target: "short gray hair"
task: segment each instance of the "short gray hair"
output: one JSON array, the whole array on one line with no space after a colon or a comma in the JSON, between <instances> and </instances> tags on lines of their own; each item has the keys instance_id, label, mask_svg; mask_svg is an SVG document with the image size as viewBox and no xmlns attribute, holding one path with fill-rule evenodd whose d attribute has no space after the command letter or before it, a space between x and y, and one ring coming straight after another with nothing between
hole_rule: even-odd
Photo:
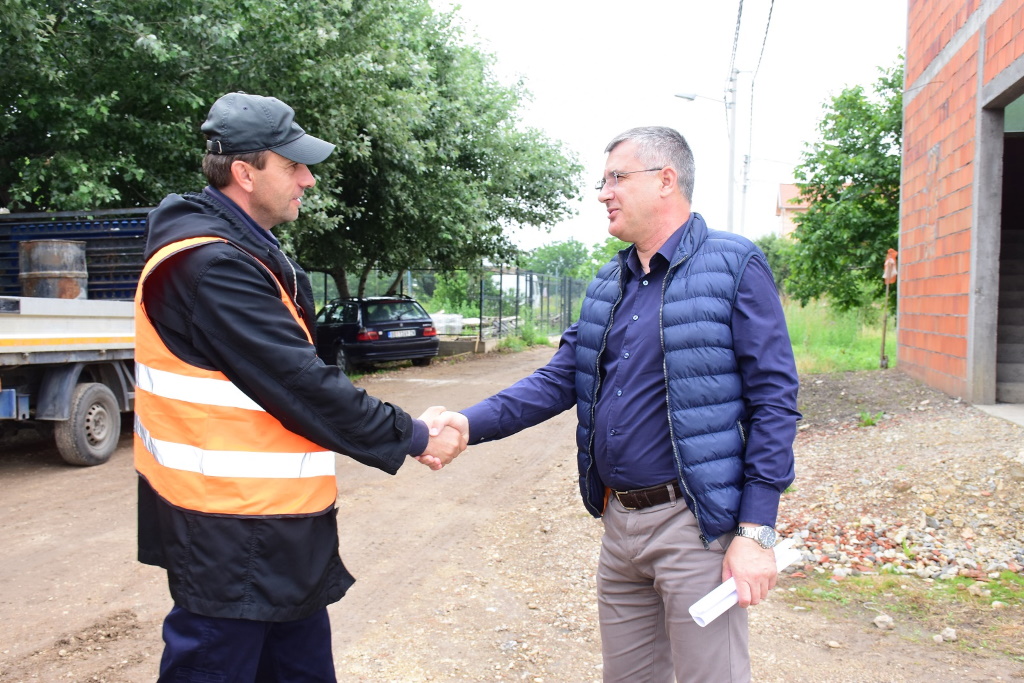
<instances>
[{"instance_id":1,"label":"short gray hair","mask_svg":"<svg viewBox=\"0 0 1024 683\"><path fill-rule=\"evenodd\" d=\"M605 153L609 153L621 143L629 141L636 145L636 156L643 165L652 167L659 166L671 166L677 171L679 189L688 201L692 201L695 176L695 164L691 148L681 134L675 130L667 127L652 126L632 128L616 136L606 147Z\"/></svg>"},{"instance_id":2,"label":"short gray hair","mask_svg":"<svg viewBox=\"0 0 1024 683\"><path fill-rule=\"evenodd\" d=\"M259 170L265 168L268 157L267 150L254 151L240 154L227 154L221 155L208 153L204 155L202 163L202 170L209 184L216 189L221 190L228 186L232 180L231 168L234 161L242 161Z\"/></svg>"}]
</instances>

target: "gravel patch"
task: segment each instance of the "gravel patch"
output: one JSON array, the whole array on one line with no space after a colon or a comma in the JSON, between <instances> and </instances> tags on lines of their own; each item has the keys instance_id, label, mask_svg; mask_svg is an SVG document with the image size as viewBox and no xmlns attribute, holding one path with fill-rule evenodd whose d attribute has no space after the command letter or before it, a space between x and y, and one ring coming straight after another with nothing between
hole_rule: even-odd
<instances>
[{"instance_id":1,"label":"gravel patch","mask_svg":"<svg viewBox=\"0 0 1024 683\"><path fill-rule=\"evenodd\" d=\"M865 411L871 417L882 415L873 426L864 426L859 414L807 421L799 433L795 448L798 460L797 479L791 491L784 496L780 510L779 531L795 538L804 555L804 565L791 567L790 572L827 571L840 577L882 570L914 574L922 578L950 579L959 575L979 579L996 578L1001 571L1021 572L1024 565L1024 453L1021 426L986 414L961 401L904 381L903 397L915 399L912 403Z\"/></svg>"},{"instance_id":2,"label":"gravel patch","mask_svg":"<svg viewBox=\"0 0 1024 683\"><path fill-rule=\"evenodd\" d=\"M970 576L982 584L998 571L1022 572L1024 543L1021 507L1024 502L1024 429L923 386L894 370L803 377L800 408L805 417L796 442L797 480L780 505L779 531L797 539L804 558L780 577L779 590L751 612L752 661L756 681L982 681L1024 677L1024 666L1018 661L964 650L954 630L936 630L913 642L900 635L901 623L878 626L873 610L835 612L791 605L786 592L812 573L834 578L892 570L908 581L940 581L953 576ZM534 683L597 683L602 677L595 593L595 574L601 534L601 523L587 515L579 501L569 419L564 440L550 444L553 458L515 506L460 544L402 612L382 616L355 646L338 655L339 680L376 682L451 681L526 681ZM1024 619L1024 605L1007 605L1000 615ZM864 415L878 419L873 426L861 426Z\"/></svg>"}]
</instances>

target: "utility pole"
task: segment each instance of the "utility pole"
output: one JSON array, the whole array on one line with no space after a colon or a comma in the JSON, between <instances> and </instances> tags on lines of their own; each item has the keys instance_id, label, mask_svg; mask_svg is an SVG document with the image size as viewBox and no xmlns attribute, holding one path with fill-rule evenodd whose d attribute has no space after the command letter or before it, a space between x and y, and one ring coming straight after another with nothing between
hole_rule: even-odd
<instances>
[{"instance_id":1,"label":"utility pole","mask_svg":"<svg viewBox=\"0 0 1024 683\"><path fill-rule=\"evenodd\" d=\"M729 145L728 186L727 229L732 232L736 232L734 220L735 159L736 151L736 86L738 70L732 69L725 95L725 102L726 114L729 119Z\"/></svg>"},{"instance_id":2,"label":"utility pole","mask_svg":"<svg viewBox=\"0 0 1024 683\"><path fill-rule=\"evenodd\" d=\"M678 93L674 96L690 101L699 98L723 102L728 125L728 168L727 191L727 215L726 230L735 232L734 217L735 173L736 141L736 87L739 71L734 68L731 73L722 99L719 100L694 93Z\"/></svg>"}]
</instances>

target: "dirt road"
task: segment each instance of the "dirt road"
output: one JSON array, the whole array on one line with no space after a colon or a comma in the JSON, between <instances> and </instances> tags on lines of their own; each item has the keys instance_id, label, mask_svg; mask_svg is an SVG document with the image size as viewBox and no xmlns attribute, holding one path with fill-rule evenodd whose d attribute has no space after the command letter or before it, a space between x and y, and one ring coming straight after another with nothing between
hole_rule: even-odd
<instances>
[{"instance_id":1,"label":"dirt road","mask_svg":"<svg viewBox=\"0 0 1024 683\"><path fill-rule=\"evenodd\" d=\"M578 499L573 446L574 417L571 412L501 443L475 447L438 474L411 461L395 478L339 457L341 556L358 581L347 597L330 608L338 676L341 682L510 681L585 683L602 677L593 586L601 524L587 515ZM48 445L4 450L0 462L0 682L43 681L154 681L161 651L160 624L170 604L162 571L135 562L135 477L131 463L130 438L126 435L113 459L101 468L67 468ZM1024 669L1009 660L987 659L902 641L854 623L832 620L816 612L799 612L773 598L752 613L755 676L761 681L957 681L1009 679ZM542 366L552 350L540 349L513 355L495 355L402 370L365 379L361 384L371 393L417 413L432 403L460 409Z\"/></svg>"}]
</instances>

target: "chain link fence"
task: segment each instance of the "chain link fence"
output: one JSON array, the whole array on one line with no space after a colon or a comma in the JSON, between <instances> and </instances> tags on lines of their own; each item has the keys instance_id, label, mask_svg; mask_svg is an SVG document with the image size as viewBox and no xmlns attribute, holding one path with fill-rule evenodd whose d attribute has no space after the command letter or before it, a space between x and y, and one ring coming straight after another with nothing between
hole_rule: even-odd
<instances>
[{"instance_id":1,"label":"chain link fence","mask_svg":"<svg viewBox=\"0 0 1024 683\"><path fill-rule=\"evenodd\" d=\"M410 296L418 300L431 315L440 335L492 339L520 335L558 336L577 319L587 284L584 280L500 266L473 270L441 271L423 269L407 271L395 286L395 273L373 273L366 284L364 296L382 296L390 293ZM324 273L310 273L318 306L339 297L333 279Z\"/></svg>"}]
</instances>

